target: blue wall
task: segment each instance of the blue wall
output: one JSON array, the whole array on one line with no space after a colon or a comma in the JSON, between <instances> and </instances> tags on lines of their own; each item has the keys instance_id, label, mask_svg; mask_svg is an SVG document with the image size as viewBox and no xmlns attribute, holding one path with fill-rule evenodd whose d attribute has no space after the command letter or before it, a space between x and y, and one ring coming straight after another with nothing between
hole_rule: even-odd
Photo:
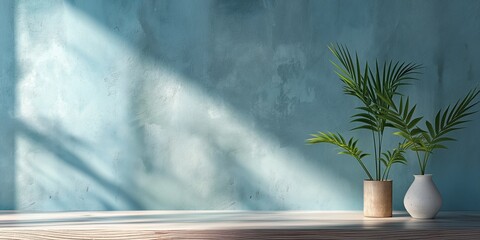
<instances>
[{"instance_id":1,"label":"blue wall","mask_svg":"<svg viewBox=\"0 0 480 240\"><path fill-rule=\"evenodd\" d=\"M419 113L432 115L441 107L453 102L480 82L480 1L145 1L46 1L0 1L1 92L0 163L0 206L5 209L38 210L151 209L358 210L362 208L362 171L352 159L338 155L332 146L306 146L304 141L310 133L320 130L338 131L350 136L365 137L362 147L369 150L371 145L368 133L350 133L349 117L358 103L350 97L345 96L329 62L332 57L325 46L332 42L344 43L368 60L392 58L424 64L422 80L404 90L419 104ZM457 133L458 142L450 143L450 149L438 151L432 158L429 169L444 197L443 210L480 210L480 149L477 144L480 133L480 115L476 115L466 130ZM393 168L391 176L394 181L394 208L403 211L403 196L418 170L414 156L409 154L410 165Z\"/></svg>"},{"instance_id":2,"label":"blue wall","mask_svg":"<svg viewBox=\"0 0 480 240\"><path fill-rule=\"evenodd\" d=\"M12 118L15 108L15 102L16 96L15 87L16 83L15 52L14 5L14 1L2 1L0 4L0 91L0 117L1 121L0 128L0 188L0 209L14 209L16 196L15 177L15 127Z\"/></svg>"}]
</instances>

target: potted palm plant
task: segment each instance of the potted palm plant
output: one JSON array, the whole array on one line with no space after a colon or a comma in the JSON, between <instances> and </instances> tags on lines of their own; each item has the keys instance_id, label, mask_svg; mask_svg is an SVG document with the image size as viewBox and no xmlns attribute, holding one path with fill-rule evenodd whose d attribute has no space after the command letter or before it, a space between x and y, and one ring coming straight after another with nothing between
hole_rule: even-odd
<instances>
[{"instance_id":1,"label":"potted palm plant","mask_svg":"<svg viewBox=\"0 0 480 240\"><path fill-rule=\"evenodd\" d=\"M410 150L414 151L418 161L420 173L414 176L414 181L406 193L404 200L404 206L411 216L415 218L434 218L438 212L442 203L442 199L440 193L432 180L432 174L426 174L426 167L434 151L438 149L446 149L445 142L456 140L449 135L454 132L462 128L462 125L470 120L466 118L475 113L473 107L479 103L477 99L480 92L478 89L473 89L466 94L463 98L457 101L453 107L449 106L444 110L440 109L435 116L433 122L427 121L424 122L425 128L419 127L419 123L422 117L413 118L416 106L409 106L409 99L400 98L396 105L395 100L387 96L382 96L390 107L384 111L386 113L384 117L389 120L398 131L394 133L404 138Z\"/></svg>"},{"instance_id":2,"label":"potted palm plant","mask_svg":"<svg viewBox=\"0 0 480 240\"><path fill-rule=\"evenodd\" d=\"M369 131L372 135L373 158L375 167L374 171L370 171L364 161L371 155L359 149L357 144L359 140L352 137L347 140L340 133L320 132L310 135L313 136L305 141L310 144L323 143L332 144L342 149L339 153L349 155L354 158L368 177L364 180L364 215L368 217L392 217L392 181L388 178L392 166L397 163L406 164L404 153L408 146L405 141L398 143L394 149L386 150L384 145L385 129L393 126L388 119L382 116L393 106L384 100L391 99L395 96L400 94L399 90L401 86L409 84L409 81L415 79L414 75L420 66L413 63L386 61L381 64L375 62L373 69L366 61L363 67L356 53L353 57L346 46L331 44L329 49L338 61L332 63L340 80L343 84L343 92L347 95L353 96L363 104L357 108L357 113L352 116L352 122L359 123L352 131L359 130Z\"/></svg>"}]
</instances>

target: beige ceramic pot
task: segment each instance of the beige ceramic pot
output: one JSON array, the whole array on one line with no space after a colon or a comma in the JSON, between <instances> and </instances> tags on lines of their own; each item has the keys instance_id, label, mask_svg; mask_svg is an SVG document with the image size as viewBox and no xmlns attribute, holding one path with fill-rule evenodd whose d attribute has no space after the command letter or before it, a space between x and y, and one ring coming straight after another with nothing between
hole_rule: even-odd
<instances>
[{"instance_id":1,"label":"beige ceramic pot","mask_svg":"<svg viewBox=\"0 0 480 240\"><path fill-rule=\"evenodd\" d=\"M377 218L392 217L392 180L382 181L364 180L364 217L373 217Z\"/></svg>"}]
</instances>

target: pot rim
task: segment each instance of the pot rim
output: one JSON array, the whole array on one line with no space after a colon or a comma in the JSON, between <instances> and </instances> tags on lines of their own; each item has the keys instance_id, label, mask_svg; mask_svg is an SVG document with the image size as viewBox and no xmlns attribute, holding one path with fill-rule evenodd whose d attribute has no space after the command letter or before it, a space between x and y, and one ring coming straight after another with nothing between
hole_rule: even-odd
<instances>
[{"instance_id":1,"label":"pot rim","mask_svg":"<svg viewBox=\"0 0 480 240\"><path fill-rule=\"evenodd\" d=\"M364 182L393 182L393 180L392 179L382 180L376 180L364 179Z\"/></svg>"}]
</instances>

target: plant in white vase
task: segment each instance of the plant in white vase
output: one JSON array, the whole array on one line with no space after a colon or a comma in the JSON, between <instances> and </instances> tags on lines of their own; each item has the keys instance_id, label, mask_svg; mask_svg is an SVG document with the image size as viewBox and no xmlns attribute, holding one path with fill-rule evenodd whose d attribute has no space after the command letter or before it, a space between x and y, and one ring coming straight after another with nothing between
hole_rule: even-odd
<instances>
[{"instance_id":1,"label":"plant in white vase","mask_svg":"<svg viewBox=\"0 0 480 240\"><path fill-rule=\"evenodd\" d=\"M457 101L453 107L449 106L444 110L439 110L435 116L433 122L425 121L425 127L422 128L418 126L423 117L413 118L417 105L409 106L409 99L401 97L397 104L390 96L383 95L384 101L389 103L389 107L383 116L391 122L394 128L399 129L394 134L404 138L409 149L415 152L418 161L420 173L419 175L414 175L415 179L406 194L404 200L404 206L411 216L415 218L434 218L438 212L442 204L442 199L440 193L432 180L432 174L426 174L426 168L433 152L438 149L446 149L445 142L457 140L451 137L451 133L463 128L463 125L470 120L466 118L476 112L473 107L479 103L477 98L480 92L478 89L473 89L462 99Z\"/></svg>"}]
</instances>

